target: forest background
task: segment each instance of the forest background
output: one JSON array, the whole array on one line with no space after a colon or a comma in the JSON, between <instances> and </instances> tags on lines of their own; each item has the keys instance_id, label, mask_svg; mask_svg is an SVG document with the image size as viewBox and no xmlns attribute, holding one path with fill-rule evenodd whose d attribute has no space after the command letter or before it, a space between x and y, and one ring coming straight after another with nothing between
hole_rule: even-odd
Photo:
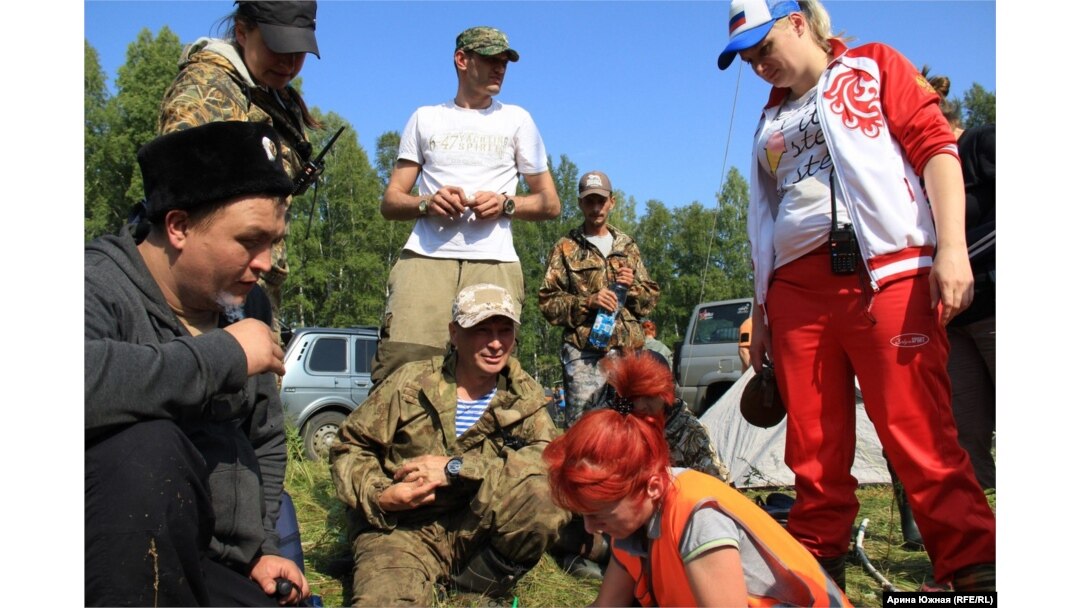
<instances>
[{"instance_id":1,"label":"forest background","mask_svg":"<svg viewBox=\"0 0 1080 608\"><path fill-rule=\"evenodd\" d=\"M379 135L372 156L364 149L354 126L334 109L312 105L312 111L325 128L309 132L315 150L320 150L339 127L346 128L327 160L320 185L294 200L288 245L290 274L284 286L282 318L288 327L379 325L384 309L387 277L411 229L411 223L384 220L377 209L396 156L400 132L387 130ZM699 302L750 296L752 279L745 222L748 197L748 182L738 169L731 166L712 202L671 205L655 198L640 202L630 193L622 191L613 175L618 203L609 222L635 237L650 275L661 285L662 297L650 317L658 325L659 339L670 346L682 339L690 310ZM98 51L84 40L84 113L85 173L84 240L117 230L123 224L132 205L142 198L142 184L135 158L138 147L155 136L160 99L175 75L183 41L165 25L156 34L144 28L126 48L126 61L110 76L101 66ZM538 312L536 297L554 242L582 221L577 199L578 165L565 152L555 159L549 147L549 162L562 204L562 215L554 221L513 223L515 245L522 264L527 292L517 353L525 368L547 387L560 380L558 349L563 329L547 324ZM995 122L996 94L975 83L954 97L963 105L966 126ZM303 78L293 83L303 93Z\"/></svg>"}]
</instances>

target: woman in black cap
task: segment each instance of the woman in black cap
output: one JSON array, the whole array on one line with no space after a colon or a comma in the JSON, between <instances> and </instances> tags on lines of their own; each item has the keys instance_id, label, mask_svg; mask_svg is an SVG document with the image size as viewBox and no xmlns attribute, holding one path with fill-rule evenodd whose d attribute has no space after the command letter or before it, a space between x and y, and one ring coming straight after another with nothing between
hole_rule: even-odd
<instances>
[{"instance_id":1,"label":"woman in black cap","mask_svg":"<svg viewBox=\"0 0 1080 608\"><path fill-rule=\"evenodd\" d=\"M312 154L305 128L317 129L322 126L309 112L301 96L289 83L300 73L308 53L320 56L315 36L317 2L311 1L291 1L253 2L239 1L235 11L221 22L227 32L226 39L200 38L183 50L180 60L180 72L163 97L158 127L160 135L212 122L227 121L265 122L271 124L280 137L285 168L291 178L295 178ZM280 288L288 272L284 243L280 243L272 253L272 268L259 279L271 299L275 334L279 333Z\"/></svg>"}]
</instances>

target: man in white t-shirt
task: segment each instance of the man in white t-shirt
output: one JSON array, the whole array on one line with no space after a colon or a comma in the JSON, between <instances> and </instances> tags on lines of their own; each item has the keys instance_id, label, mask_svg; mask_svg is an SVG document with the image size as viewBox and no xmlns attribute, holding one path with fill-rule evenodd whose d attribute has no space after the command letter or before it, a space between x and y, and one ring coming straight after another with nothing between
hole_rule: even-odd
<instances>
[{"instance_id":1,"label":"man in white t-shirt","mask_svg":"<svg viewBox=\"0 0 1080 608\"><path fill-rule=\"evenodd\" d=\"M401 364L446 353L446 332L452 301L462 286L478 283L493 283L509 290L520 308L524 303L524 281L511 230L511 219L537 221L559 217L560 201L548 166L545 145L529 113L519 106L500 103L492 98L500 92L508 62L519 60L518 52L510 48L505 33L490 27L472 27L457 36L454 58L459 84L455 98L442 104L421 107L411 116L402 134L398 158L379 209L387 220L415 221L412 231L389 277L386 309L371 377L376 385ZM517 196L518 178L523 177L531 194ZM410 194L415 184L420 195Z\"/></svg>"}]
</instances>

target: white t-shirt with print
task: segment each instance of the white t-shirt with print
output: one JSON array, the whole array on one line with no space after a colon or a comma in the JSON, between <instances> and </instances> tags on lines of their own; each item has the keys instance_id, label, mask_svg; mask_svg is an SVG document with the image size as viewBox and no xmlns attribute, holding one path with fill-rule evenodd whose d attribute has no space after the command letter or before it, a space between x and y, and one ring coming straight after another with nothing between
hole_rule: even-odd
<instances>
[{"instance_id":1,"label":"white t-shirt with print","mask_svg":"<svg viewBox=\"0 0 1080 608\"><path fill-rule=\"evenodd\" d=\"M817 87L795 100L787 101L774 119L765 125L756 143L758 161L776 180L779 209L775 210L774 248L776 255L773 267L777 268L797 259L827 242L832 221L831 196L829 177L832 170L832 162L816 112ZM837 205L837 225L849 222L846 210L838 198Z\"/></svg>"},{"instance_id":2,"label":"white t-shirt with print","mask_svg":"<svg viewBox=\"0 0 1080 608\"><path fill-rule=\"evenodd\" d=\"M521 107L493 101L488 108L478 110L461 108L451 101L438 105L421 107L411 116L402 134L398 158L421 164L419 195L431 195L444 186L459 186L470 199L476 192L489 191L515 196L520 175L542 174L548 170L546 150L538 130L529 113ZM509 218L503 215L493 219L479 220L470 208L461 218L453 219L430 215L418 219L403 249L429 257L510 262L519 260L513 245Z\"/></svg>"}]
</instances>

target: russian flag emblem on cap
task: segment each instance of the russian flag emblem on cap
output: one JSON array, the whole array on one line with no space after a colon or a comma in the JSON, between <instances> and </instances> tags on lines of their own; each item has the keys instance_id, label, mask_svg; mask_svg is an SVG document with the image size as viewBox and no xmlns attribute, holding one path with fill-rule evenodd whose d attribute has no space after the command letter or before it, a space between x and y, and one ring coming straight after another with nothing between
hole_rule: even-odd
<instances>
[{"instance_id":1,"label":"russian flag emblem on cap","mask_svg":"<svg viewBox=\"0 0 1080 608\"><path fill-rule=\"evenodd\" d=\"M729 36L738 28L746 23L746 18L745 11L742 11L731 17L729 24Z\"/></svg>"}]
</instances>

